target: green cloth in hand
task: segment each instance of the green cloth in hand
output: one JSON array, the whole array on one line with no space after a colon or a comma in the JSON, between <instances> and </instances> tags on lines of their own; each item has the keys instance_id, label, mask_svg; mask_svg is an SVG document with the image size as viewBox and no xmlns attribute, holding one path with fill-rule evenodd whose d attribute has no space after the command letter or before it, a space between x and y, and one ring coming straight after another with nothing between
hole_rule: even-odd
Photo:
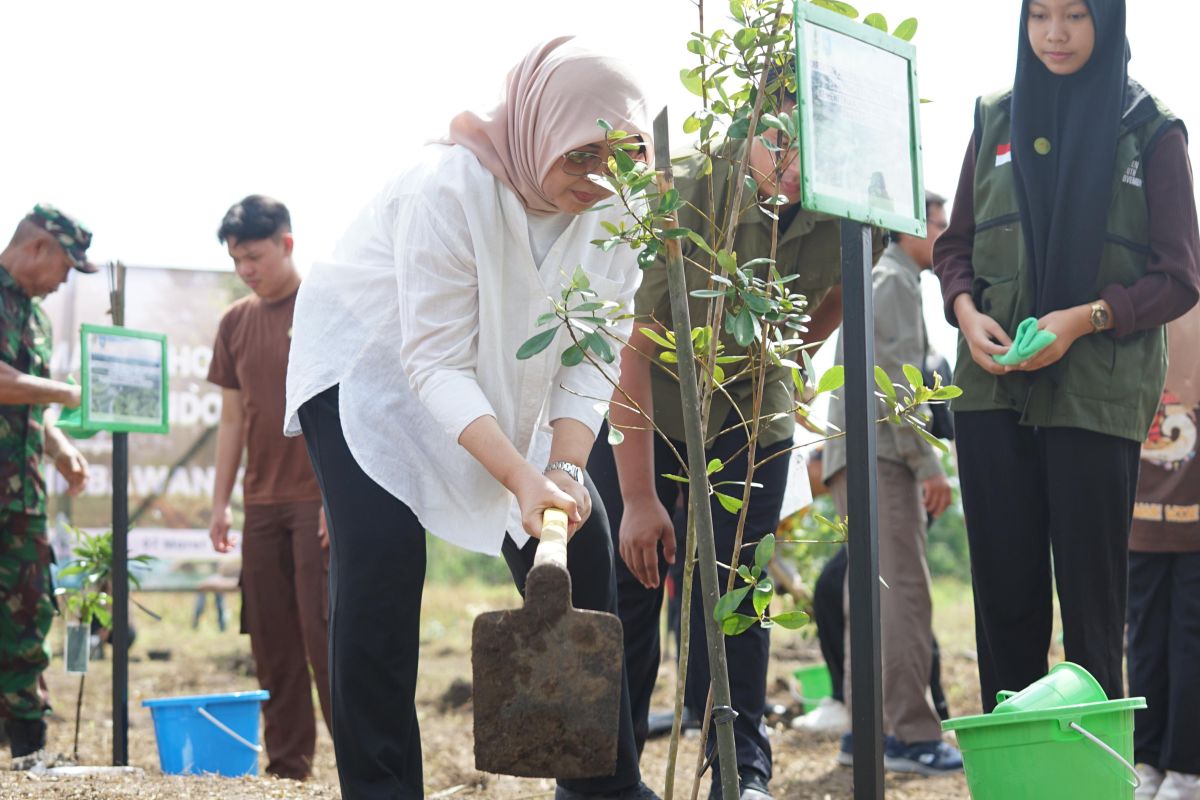
<instances>
[{"instance_id":1,"label":"green cloth in hand","mask_svg":"<svg viewBox=\"0 0 1200 800\"><path fill-rule=\"evenodd\" d=\"M1034 317L1028 317L1020 323L1013 338L1012 345L1006 353L992 356L997 363L1007 366L1012 366L1020 363L1030 358L1042 349L1056 340L1056 335L1048 330L1038 329L1038 320Z\"/></svg>"}]
</instances>

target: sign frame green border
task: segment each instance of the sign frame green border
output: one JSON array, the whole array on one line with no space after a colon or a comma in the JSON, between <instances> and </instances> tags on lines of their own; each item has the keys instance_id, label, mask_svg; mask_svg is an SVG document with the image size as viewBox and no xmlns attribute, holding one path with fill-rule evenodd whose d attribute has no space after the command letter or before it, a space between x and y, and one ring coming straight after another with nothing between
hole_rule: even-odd
<instances>
[{"instance_id":1,"label":"sign frame green border","mask_svg":"<svg viewBox=\"0 0 1200 800\"><path fill-rule=\"evenodd\" d=\"M804 0L795 0L794 29L801 170L801 203L804 208L923 238L927 235L919 109L921 100L917 87L916 50L915 46L875 28ZM907 62L911 112L910 116L909 145L913 181L915 217L884 210L816 191L813 184L814 154L813 142L812 99L810 95L811 76L807 59L805 28L809 24L831 30L900 57Z\"/></svg>"},{"instance_id":2,"label":"sign frame green border","mask_svg":"<svg viewBox=\"0 0 1200 800\"><path fill-rule=\"evenodd\" d=\"M84 323L80 328L81 350L81 427L87 429L131 433L157 433L164 434L169 432L169 377L167 339L165 334L113 326L106 326ZM155 341L159 342L162 359L162 402L160 422L156 424L102 421L93 420L90 411L91 378L89 366L90 356L88 338L91 333Z\"/></svg>"}]
</instances>

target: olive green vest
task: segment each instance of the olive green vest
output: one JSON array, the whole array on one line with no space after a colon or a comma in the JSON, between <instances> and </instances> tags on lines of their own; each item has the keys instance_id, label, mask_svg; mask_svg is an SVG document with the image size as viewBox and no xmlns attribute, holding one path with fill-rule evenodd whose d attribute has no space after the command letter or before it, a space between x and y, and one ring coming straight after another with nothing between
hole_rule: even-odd
<instances>
[{"instance_id":1,"label":"olive green vest","mask_svg":"<svg viewBox=\"0 0 1200 800\"><path fill-rule=\"evenodd\" d=\"M1058 363L1033 373L1017 372L993 377L975 363L960 333L954 381L964 392L953 404L955 412L1005 409L1019 412L1022 425L1080 428L1143 442L1157 407L1166 372L1166 329L1158 327L1117 338L1110 333L1081 336ZM1009 157L1011 90L981 98L977 106L974 196L975 226L972 261L974 270L972 296L977 308L1000 323L1011 337L1022 320L1034 314L1033 273L1023 237L1011 161ZM1113 190L1105 243L1092 298L1099 298L1101 289L1114 283L1129 286L1143 276L1150 256L1148 212L1144 186L1144 157L1174 118L1153 97L1143 94L1135 98L1123 118L1114 165L1099 167L1113 170Z\"/></svg>"}]
</instances>

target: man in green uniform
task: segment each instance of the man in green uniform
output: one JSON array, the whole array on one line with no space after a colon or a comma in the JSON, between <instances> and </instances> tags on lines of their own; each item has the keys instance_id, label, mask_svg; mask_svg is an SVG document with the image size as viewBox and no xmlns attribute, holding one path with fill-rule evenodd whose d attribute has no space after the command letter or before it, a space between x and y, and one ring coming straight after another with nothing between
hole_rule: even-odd
<instances>
[{"instance_id":1,"label":"man in green uniform","mask_svg":"<svg viewBox=\"0 0 1200 800\"><path fill-rule=\"evenodd\" d=\"M662 474L678 471L674 453L687 457L679 385L673 374L650 367L659 357L658 346L643 331L664 335L672 326L672 315L665 268L659 263L645 270L634 304L639 318L621 360L621 389L651 416L670 443L656 437L639 416L625 409L621 394L612 405L611 420L624 434L624 443L613 449L601 434L587 468L603 500L620 559L616 568L635 733L640 749L648 735L648 712L660 660L658 620L663 595L662 580L684 545L673 524L671 514L687 488ZM698 152L675 161L675 187L686 204L678 213L679 224L714 242L714 219L732 200L731 172L749 146L749 175L755 183L741 203L757 200L760 206L745 211L731 247L742 264L757 258L756 278L768 279L772 252L780 275L794 276L787 291L806 295L811 311L804 338L811 343L825 340L841 322L841 242L838 220L802 208L798 152L780 132L774 130L750 141L730 141L718 147L711 163L711 204L707 160ZM756 624L747 631L725 639L739 776L740 800L771 800L772 753L766 724L769 630ZM777 529L788 473L789 458L774 458L792 446L797 402L790 369L782 366L767 369L760 410L763 418L755 453L756 468L744 533L744 561L764 535ZM739 422L753 418L754 384L749 374L724 383L722 392L713 395L705 446L705 463L718 459L723 466L713 474L713 481L743 482L748 472L747 432ZM693 645L688 663L685 703L696 718L705 708L710 677L706 651ZM717 561L730 564L739 518L712 499ZM685 271L692 326L704 325L708 299L690 294L709 287L707 271L691 267ZM704 616L698 591L681 618L691 621L693 636L704 636ZM723 325L718 329L725 356L741 356L747 351ZM705 258L688 240L683 240L684 258ZM779 115L792 114L796 99L789 95L779 107ZM882 235L875 235L873 258L882 253ZM728 569L718 569L721 587L726 585ZM719 794L716 764L711 798ZM779 215L777 231L771 218L764 211ZM741 611L753 614L749 597Z\"/></svg>"},{"instance_id":2,"label":"man in green uniform","mask_svg":"<svg viewBox=\"0 0 1200 800\"><path fill-rule=\"evenodd\" d=\"M89 274L98 270L84 258L92 237L88 230L52 206L38 205L19 224L14 235L0 255L0 720L4 721L14 760L35 754L45 747L44 705L38 690L38 678L49 662L43 645L54 611L49 589L50 550L46 522L46 489L40 463L44 454L51 459L73 495L81 490L87 481L87 462L61 431L43 421L45 406L51 402L74 408L80 404L80 387L48 379L52 344L49 320L39 301L65 283L72 268Z\"/></svg>"}]
</instances>

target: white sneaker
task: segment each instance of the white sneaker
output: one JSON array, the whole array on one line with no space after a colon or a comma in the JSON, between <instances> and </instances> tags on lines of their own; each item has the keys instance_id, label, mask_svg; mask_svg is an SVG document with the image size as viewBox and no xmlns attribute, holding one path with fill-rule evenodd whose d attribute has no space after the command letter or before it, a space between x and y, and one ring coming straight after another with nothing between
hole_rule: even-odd
<instances>
[{"instance_id":1,"label":"white sneaker","mask_svg":"<svg viewBox=\"0 0 1200 800\"><path fill-rule=\"evenodd\" d=\"M1183 773L1168 770L1155 796L1155 800L1200 800L1200 775Z\"/></svg>"},{"instance_id":2,"label":"white sneaker","mask_svg":"<svg viewBox=\"0 0 1200 800\"><path fill-rule=\"evenodd\" d=\"M1135 766L1140 780L1140 784L1135 793L1134 800L1154 800L1159 788L1163 781L1165 776L1164 772L1148 764L1140 763Z\"/></svg>"},{"instance_id":3,"label":"white sneaker","mask_svg":"<svg viewBox=\"0 0 1200 800\"><path fill-rule=\"evenodd\" d=\"M849 730L851 720L844 704L831 698L823 698L817 708L802 716L792 720L791 727L796 730L823 733L843 733Z\"/></svg>"}]
</instances>

